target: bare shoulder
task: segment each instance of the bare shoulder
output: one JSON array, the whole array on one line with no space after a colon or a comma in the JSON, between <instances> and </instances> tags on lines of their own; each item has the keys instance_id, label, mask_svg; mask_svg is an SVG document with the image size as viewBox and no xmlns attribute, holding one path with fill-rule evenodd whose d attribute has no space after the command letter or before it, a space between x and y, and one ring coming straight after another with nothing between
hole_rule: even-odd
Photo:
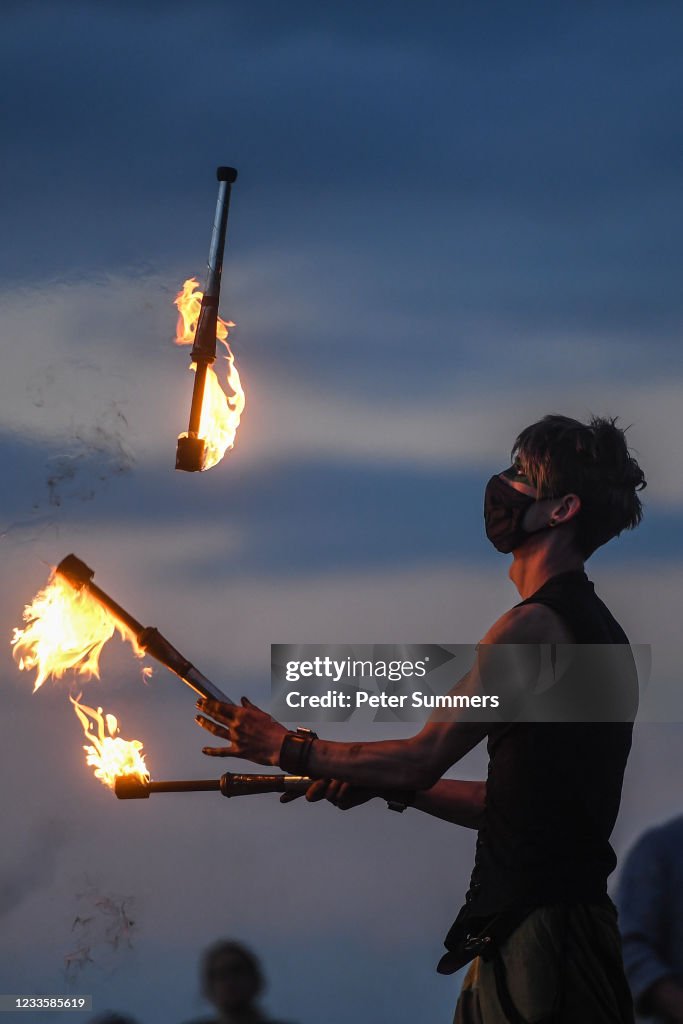
<instances>
[{"instance_id":1,"label":"bare shoulder","mask_svg":"<svg viewBox=\"0 0 683 1024\"><path fill-rule=\"evenodd\" d=\"M490 644L513 644L536 643L546 644L553 643L568 644L574 641L571 633L560 616L550 608L542 604L529 604L512 608L497 620L482 639L481 643Z\"/></svg>"}]
</instances>

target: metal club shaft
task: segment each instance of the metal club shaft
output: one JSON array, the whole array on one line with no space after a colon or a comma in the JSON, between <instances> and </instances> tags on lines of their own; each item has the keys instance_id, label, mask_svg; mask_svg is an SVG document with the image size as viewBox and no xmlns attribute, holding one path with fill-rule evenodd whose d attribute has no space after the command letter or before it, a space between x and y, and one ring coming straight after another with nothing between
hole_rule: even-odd
<instances>
[{"instance_id":1,"label":"metal club shaft","mask_svg":"<svg viewBox=\"0 0 683 1024\"><path fill-rule=\"evenodd\" d=\"M167 667L197 693L202 696L230 704L234 703L190 662L154 627L145 627L93 582L94 572L74 554L70 554L60 562L55 571L77 590L86 589L89 595L110 613L144 652Z\"/></svg>"},{"instance_id":2,"label":"metal club shaft","mask_svg":"<svg viewBox=\"0 0 683 1024\"><path fill-rule=\"evenodd\" d=\"M210 298L218 298L220 290L223 257L226 237L231 188L237 177L236 169L229 167L222 166L217 168L217 179L219 183L219 188L212 232L208 262L207 278L204 295Z\"/></svg>"}]
</instances>

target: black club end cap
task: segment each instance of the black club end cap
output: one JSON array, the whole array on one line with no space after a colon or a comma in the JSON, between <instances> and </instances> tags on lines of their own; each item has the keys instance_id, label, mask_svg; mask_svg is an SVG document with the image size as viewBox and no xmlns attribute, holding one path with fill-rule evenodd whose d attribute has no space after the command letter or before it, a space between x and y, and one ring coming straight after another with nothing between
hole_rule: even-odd
<instances>
[{"instance_id":1,"label":"black club end cap","mask_svg":"<svg viewBox=\"0 0 683 1024\"><path fill-rule=\"evenodd\" d=\"M148 799L150 794L149 788L135 776L120 776L115 779L114 790L118 799Z\"/></svg>"},{"instance_id":2,"label":"black club end cap","mask_svg":"<svg viewBox=\"0 0 683 1024\"><path fill-rule=\"evenodd\" d=\"M56 566L56 572L68 580L71 585L78 588L87 584L91 581L94 575L94 570L90 569L86 564L73 554L69 554Z\"/></svg>"},{"instance_id":3,"label":"black club end cap","mask_svg":"<svg viewBox=\"0 0 683 1024\"><path fill-rule=\"evenodd\" d=\"M176 470L191 472L198 472L202 470L204 457L205 443L203 439L192 437L180 437L177 442L176 461L175 466Z\"/></svg>"},{"instance_id":4,"label":"black club end cap","mask_svg":"<svg viewBox=\"0 0 683 1024\"><path fill-rule=\"evenodd\" d=\"M237 169L228 166L219 166L216 173L218 182L223 181L233 184L237 178L238 174Z\"/></svg>"}]
</instances>

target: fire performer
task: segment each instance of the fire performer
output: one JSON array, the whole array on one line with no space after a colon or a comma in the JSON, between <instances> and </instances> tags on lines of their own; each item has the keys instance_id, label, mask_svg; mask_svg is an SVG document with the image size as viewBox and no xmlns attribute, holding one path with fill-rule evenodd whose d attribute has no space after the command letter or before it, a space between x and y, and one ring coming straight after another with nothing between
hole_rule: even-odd
<instances>
[{"instance_id":1,"label":"fire performer","mask_svg":"<svg viewBox=\"0 0 683 1024\"><path fill-rule=\"evenodd\" d=\"M231 745L203 750L211 756L235 756L317 778L306 795L310 801L326 797L344 810L393 789L393 809L411 807L478 831L475 865L465 903L447 937L438 971L448 974L472 960L456 1009L455 1024L522 1024L533 1021L591 1024L633 1021L632 1001L624 974L615 908L607 895L607 878L617 863L609 838L616 820L632 733L632 720L476 722L455 711L447 721L432 719L411 739L362 743L327 742L309 733L291 732L243 697L242 707L201 699L197 723ZM505 673L519 673L527 653L542 645L628 645L627 635L597 595L583 568L586 560L599 546L641 522L642 506L637 492L645 486L644 476L615 420L592 417L589 424L552 414L524 429L513 446L513 466L491 477L485 489L484 515L487 537L498 551L514 555L509 574L522 600L492 625L481 642L477 664L459 686L476 686L481 657L502 658ZM487 737L489 765L487 781L472 782L441 778L445 772ZM637 692L627 678L626 703L637 703ZM607 647L616 654L631 649Z\"/></svg>"}]
</instances>

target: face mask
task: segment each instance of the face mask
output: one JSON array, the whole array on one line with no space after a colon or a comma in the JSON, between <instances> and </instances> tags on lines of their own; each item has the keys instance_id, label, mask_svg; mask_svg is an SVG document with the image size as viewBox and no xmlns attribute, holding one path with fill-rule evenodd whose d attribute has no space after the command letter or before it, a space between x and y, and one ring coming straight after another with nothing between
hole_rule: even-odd
<instances>
[{"instance_id":1,"label":"face mask","mask_svg":"<svg viewBox=\"0 0 683 1024\"><path fill-rule=\"evenodd\" d=\"M503 553L509 553L522 544L530 535L521 525L526 511L537 499L518 491L495 474L486 485L484 501L484 515L486 535L497 550Z\"/></svg>"}]
</instances>

